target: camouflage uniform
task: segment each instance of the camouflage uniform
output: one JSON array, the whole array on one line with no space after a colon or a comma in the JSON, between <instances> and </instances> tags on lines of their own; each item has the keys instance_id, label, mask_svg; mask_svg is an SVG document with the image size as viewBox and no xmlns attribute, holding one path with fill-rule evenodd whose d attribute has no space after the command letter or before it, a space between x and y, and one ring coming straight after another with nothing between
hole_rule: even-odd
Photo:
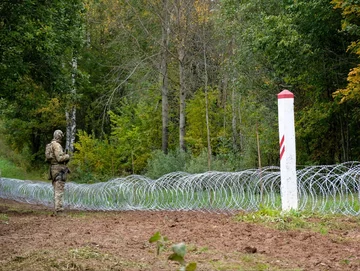
<instances>
[{"instance_id":1,"label":"camouflage uniform","mask_svg":"<svg viewBox=\"0 0 360 271\"><path fill-rule=\"evenodd\" d=\"M54 188L54 205L55 213L62 212L63 210L63 197L66 178L69 171L68 167L66 165L69 160L69 155L64 152L61 145L61 141L64 135L62 131L58 130L54 131L54 136L51 142L53 153L53 157L50 162L51 163L50 170L50 177L52 181L52 184Z\"/></svg>"}]
</instances>

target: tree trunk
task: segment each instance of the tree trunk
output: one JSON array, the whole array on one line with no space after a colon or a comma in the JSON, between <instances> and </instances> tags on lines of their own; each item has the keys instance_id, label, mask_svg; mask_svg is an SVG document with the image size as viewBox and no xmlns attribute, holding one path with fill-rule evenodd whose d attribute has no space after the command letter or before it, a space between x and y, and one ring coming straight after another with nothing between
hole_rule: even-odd
<instances>
[{"instance_id":1,"label":"tree trunk","mask_svg":"<svg viewBox=\"0 0 360 271\"><path fill-rule=\"evenodd\" d=\"M168 139L169 133L168 129L169 115L168 86L168 82L167 61L168 55L167 53L169 45L169 25L168 4L168 0L163 0L163 20L162 27L161 56L160 71L161 83L162 105L162 150L166 155L168 151Z\"/></svg>"},{"instance_id":2,"label":"tree trunk","mask_svg":"<svg viewBox=\"0 0 360 271\"><path fill-rule=\"evenodd\" d=\"M210 172L211 168L211 160L212 154L211 141L210 132L209 113L209 109L208 90L208 76L207 69L206 50L206 46L205 31L203 27L203 48L204 66L204 70L205 98L205 106L206 120L207 136L207 140L208 160L208 169Z\"/></svg>"},{"instance_id":3,"label":"tree trunk","mask_svg":"<svg viewBox=\"0 0 360 271\"><path fill-rule=\"evenodd\" d=\"M242 125L241 102L241 95L239 95L238 102L237 101L238 107L238 118L239 122L240 132L238 133L237 134L239 138L239 147L241 151L244 149L243 144L244 146L243 141L243 135L241 131Z\"/></svg>"},{"instance_id":4,"label":"tree trunk","mask_svg":"<svg viewBox=\"0 0 360 271\"><path fill-rule=\"evenodd\" d=\"M260 142L259 135L258 122L256 125L256 136L257 142L258 160L258 168L259 172L260 186L260 202L262 203L263 196L263 192L264 186L263 188L262 173L262 166L261 159Z\"/></svg>"},{"instance_id":5,"label":"tree trunk","mask_svg":"<svg viewBox=\"0 0 360 271\"><path fill-rule=\"evenodd\" d=\"M186 151L185 136L185 119L186 111L185 113L186 101L185 66L185 58L186 50L185 45L187 25L187 20L190 19L185 16L188 15L184 11L186 3L180 0L175 1L176 18L176 22L178 39L177 49L179 65L179 81L180 85L179 90L179 98L180 102L179 109L179 146L181 151Z\"/></svg>"},{"instance_id":6,"label":"tree trunk","mask_svg":"<svg viewBox=\"0 0 360 271\"><path fill-rule=\"evenodd\" d=\"M340 116L340 129L341 137L342 155L342 161L340 162L344 162L349 161L349 148L348 125L345 123L344 125L344 121L343 117ZM345 117L345 121L346 123L346 119Z\"/></svg>"},{"instance_id":7,"label":"tree trunk","mask_svg":"<svg viewBox=\"0 0 360 271\"><path fill-rule=\"evenodd\" d=\"M185 75L185 69L183 61L184 50L180 48L179 53L179 61L180 59L179 66L180 86L180 94L179 92L180 98L180 102L179 119L180 117L179 124L179 136L180 150L185 151L186 151L185 136L185 119L186 111L185 113L186 101L186 96Z\"/></svg>"},{"instance_id":8,"label":"tree trunk","mask_svg":"<svg viewBox=\"0 0 360 271\"><path fill-rule=\"evenodd\" d=\"M72 63L72 85L71 96L73 97L69 104L68 108L66 112L66 124L67 122L66 131L66 140L65 149L71 153L75 152L74 151L74 147L76 132L76 107L73 99L76 95L76 87L75 87L77 68L77 58L73 56Z\"/></svg>"},{"instance_id":9,"label":"tree trunk","mask_svg":"<svg viewBox=\"0 0 360 271\"><path fill-rule=\"evenodd\" d=\"M232 137L233 149L236 150L238 149L238 143L237 145L238 140L237 125L237 114L236 110L237 102L235 89L233 86L232 93L232 104L231 102L232 108Z\"/></svg>"}]
</instances>

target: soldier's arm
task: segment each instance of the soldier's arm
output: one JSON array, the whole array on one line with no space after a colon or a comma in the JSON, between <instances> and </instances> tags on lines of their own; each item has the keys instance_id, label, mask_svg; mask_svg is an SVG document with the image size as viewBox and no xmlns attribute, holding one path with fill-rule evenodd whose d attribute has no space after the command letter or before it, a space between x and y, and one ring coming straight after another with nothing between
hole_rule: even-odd
<instances>
[{"instance_id":1,"label":"soldier's arm","mask_svg":"<svg viewBox=\"0 0 360 271\"><path fill-rule=\"evenodd\" d=\"M55 143L54 145L53 143L53 148L56 161L60 163L63 162L65 162L69 160L69 155L64 152L62 147L59 143Z\"/></svg>"}]
</instances>

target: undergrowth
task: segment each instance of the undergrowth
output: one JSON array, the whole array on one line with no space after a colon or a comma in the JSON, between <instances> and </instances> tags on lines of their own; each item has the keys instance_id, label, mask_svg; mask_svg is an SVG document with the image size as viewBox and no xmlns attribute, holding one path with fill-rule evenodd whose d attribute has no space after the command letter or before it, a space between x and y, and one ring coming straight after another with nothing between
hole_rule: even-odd
<instances>
[{"instance_id":1,"label":"undergrowth","mask_svg":"<svg viewBox=\"0 0 360 271\"><path fill-rule=\"evenodd\" d=\"M299 230L304 229L314 231L323 234L328 234L330 230L343 229L360 225L360 218L349 218L344 223L344 216L332 214L321 214L304 211L291 210L287 212L282 212L284 211L269 208L262 206L257 212L240 213L235 216L235 220L243 222L257 223L279 230Z\"/></svg>"},{"instance_id":2,"label":"undergrowth","mask_svg":"<svg viewBox=\"0 0 360 271\"><path fill-rule=\"evenodd\" d=\"M37 180L44 179L44 177L38 172L29 172L23 168L18 166L13 162L5 158L1 157L0 158L0 177L13 178L26 180L24 179Z\"/></svg>"},{"instance_id":3,"label":"undergrowth","mask_svg":"<svg viewBox=\"0 0 360 271\"><path fill-rule=\"evenodd\" d=\"M38 180L46 180L47 176L46 177L44 172L45 164L42 169L35 170L31 165L30 160L30 156L29 152L25 147L22 153L17 152L14 150L6 143L1 120L0 121L0 178L2 177L19 179Z\"/></svg>"}]
</instances>

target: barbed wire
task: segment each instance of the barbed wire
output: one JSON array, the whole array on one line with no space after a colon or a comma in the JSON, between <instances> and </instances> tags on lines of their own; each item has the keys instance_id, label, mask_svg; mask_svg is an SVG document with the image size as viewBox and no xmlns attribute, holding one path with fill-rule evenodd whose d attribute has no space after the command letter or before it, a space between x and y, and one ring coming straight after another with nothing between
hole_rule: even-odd
<instances>
[{"instance_id":1,"label":"barbed wire","mask_svg":"<svg viewBox=\"0 0 360 271\"><path fill-rule=\"evenodd\" d=\"M235 172L210 172L195 174L176 172L165 175L155 180L139 175L133 175L93 184L79 184L71 182L66 183L64 202L66 208L81 210L100 210L104 211L125 210L147 210L151 211L164 210L176 210L214 212L234 212L242 210L249 211L257 210L262 206L274 209L281 209L280 174L280 168L272 166L260 169L252 169ZM336 165L309 166L297 170L299 211L306 211L325 213L338 213L346 215L360 215L360 162L349 162ZM0 198L9 199L34 204L41 204L49 207L53 205L53 188L51 183L7 178L0 178Z\"/></svg>"}]
</instances>

